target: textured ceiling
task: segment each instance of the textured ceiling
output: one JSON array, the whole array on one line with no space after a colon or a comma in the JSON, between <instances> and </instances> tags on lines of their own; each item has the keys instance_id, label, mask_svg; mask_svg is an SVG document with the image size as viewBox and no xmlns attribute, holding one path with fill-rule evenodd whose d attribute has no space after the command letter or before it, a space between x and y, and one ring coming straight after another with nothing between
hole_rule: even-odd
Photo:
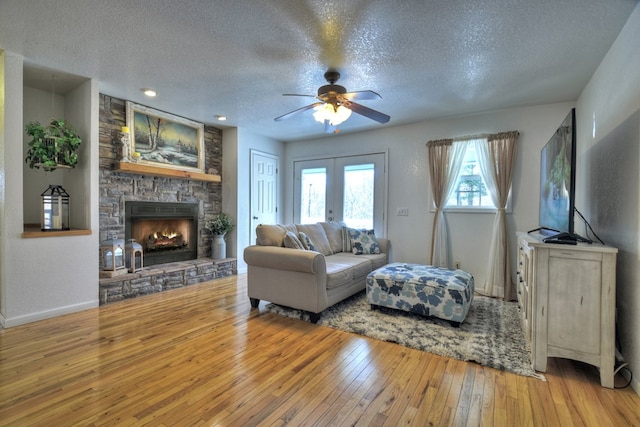
<instances>
[{"instance_id":1,"label":"textured ceiling","mask_svg":"<svg viewBox=\"0 0 640 427\"><path fill-rule=\"evenodd\" d=\"M372 89L383 98L360 103L390 115L392 120L384 126L355 114L339 128L342 133L518 106L575 100L618 35L639 0L496 0L458 1L286 0L186 1L164 0L57 0L0 0L0 48L25 56L25 84L51 91L51 68L77 77L56 75L57 92L74 85L78 76L98 79L100 92L215 125L215 115L228 115L226 125L247 128L256 133L284 141L322 136L324 127L313 120L310 110L284 122L274 122L273 118L313 102L313 98L283 97L283 93L315 94L318 87L326 83L322 75L331 66L342 73L339 83L351 91ZM150 86L159 92L156 99L144 98L139 89Z\"/></svg>"}]
</instances>

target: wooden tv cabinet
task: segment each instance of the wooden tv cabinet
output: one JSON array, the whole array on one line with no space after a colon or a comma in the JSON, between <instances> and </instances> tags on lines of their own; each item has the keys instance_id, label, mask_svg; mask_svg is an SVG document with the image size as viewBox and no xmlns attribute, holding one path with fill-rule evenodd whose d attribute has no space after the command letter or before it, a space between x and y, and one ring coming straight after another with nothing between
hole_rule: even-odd
<instances>
[{"instance_id":1,"label":"wooden tv cabinet","mask_svg":"<svg viewBox=\"0 0 640 427\"><path fill-rule=\"evenodd\" d=\"M525 334L531 345L533 369L545 373L548 357L559 357L581 361L599 367L601 386L614 388L615 340L616 259L617 249L609 246L581 243L570 245L543 243L541 235L518 232L517 291Z\"/></svg>"}]
</instances>

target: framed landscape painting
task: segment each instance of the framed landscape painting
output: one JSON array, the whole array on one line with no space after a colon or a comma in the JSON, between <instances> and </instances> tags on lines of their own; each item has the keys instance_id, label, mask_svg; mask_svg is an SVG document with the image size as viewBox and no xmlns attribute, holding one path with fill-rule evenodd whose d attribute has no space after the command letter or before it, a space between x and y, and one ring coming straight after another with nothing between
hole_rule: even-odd
<instances>
[{"instance_id":1,"label":"framed landscape painting","mask_svg":"<svg viewBox=\"0 0 640 427\"><path fill-rule=\"evenodd\" d=\"M129 140L129 150L130 154L139 153L139 163L158 167L199 172L204 173L205 165L204 136L204 124L127 101L126 105L127 123L130 135Z\"/></svg>"}]
</instances>

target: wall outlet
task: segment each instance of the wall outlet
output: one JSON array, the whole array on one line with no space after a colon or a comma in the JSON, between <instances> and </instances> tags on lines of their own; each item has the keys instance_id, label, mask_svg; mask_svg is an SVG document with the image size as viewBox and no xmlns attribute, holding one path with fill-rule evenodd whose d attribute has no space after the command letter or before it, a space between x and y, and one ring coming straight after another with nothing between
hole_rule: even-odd
<instances>
[{"instance_id":1,"label":"wall outlet","mask_svg":"<svg viewBox=\"0 0 640 427\"><path fill-rule=\"evenodd\" d=\"M409 214L409 209L407 208L398 208L397 211L397 216L408 216Z\"/></svg>"},{"instance_id":2,"label":"wall outlet","mask_svg":"<svg viewBox=\"0 0 640 427\"><path fill-rule=\"evenodd\" d=\"M456 269L460 269L461 265L461 262L459 261L455 261L455 267Z\"/></svg>"}]
</instances>

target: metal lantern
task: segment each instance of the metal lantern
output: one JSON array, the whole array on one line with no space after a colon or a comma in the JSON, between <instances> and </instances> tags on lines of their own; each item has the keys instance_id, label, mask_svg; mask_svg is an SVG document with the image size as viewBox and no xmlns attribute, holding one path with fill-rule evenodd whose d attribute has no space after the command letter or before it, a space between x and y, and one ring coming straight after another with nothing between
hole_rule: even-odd
<instances>
[{"instance_id":1,"label":"metal lantern","mask_svg":"<svg viewBox=\"0 0 640 427\"><path fill-rule=\"evenodd\" d=\"M100 248L103 270L114 271L125 269L125 246L124 239L119 239L114 235L111 239L103 241Z\"/></svg>"},{"instance_id":2,"label":"metal lantern","mask_svg":"<svg viewBox=\"0 0 640 427\"><path fill-rule=\"evenodd\" d=\"M143 250L142 245L136 242L135 239L129 239L125 247L125 261L126 267L131 273L143 270Z\"/></svg>"},{"instance_id":3,"label":"metal lantern","mask_svg":"<svg viewBox=\"0 0 640 427\"><path fill-rule=\"evenodd\" d=\"M41 194L41 231L52 231L69 230L69 195L61 185L49 185L48 189Z\"/></svg>"}]
</instances>

